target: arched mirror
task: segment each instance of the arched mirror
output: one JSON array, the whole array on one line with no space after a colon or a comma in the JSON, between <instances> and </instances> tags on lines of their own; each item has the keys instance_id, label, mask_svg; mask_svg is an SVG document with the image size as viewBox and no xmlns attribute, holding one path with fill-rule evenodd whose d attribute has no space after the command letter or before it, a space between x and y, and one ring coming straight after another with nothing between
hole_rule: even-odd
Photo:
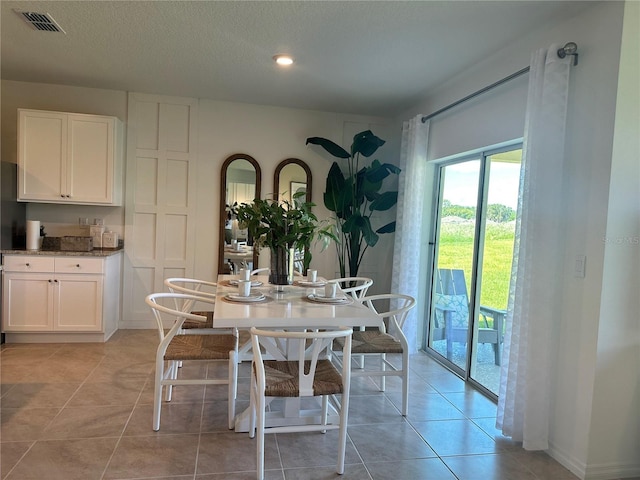
<instances>
[{"instance_id":1,"label":"arched mirror","mask_svg":"<svg viewBox=\"0 0 640 480\"><path fill-rule=\"evenodd\" d=\"M312 193L312 176L309 166L303 161L296 158L288 158L279 163L275 170L274 179L274 185L277 190L278 200L286 200L293 204L293 200L294 194L302 191L306 191L306 201L311 203Z\"/></svg>"},{"instance_id":2,"label":"arched mirror","mask_svg":"<svg viewBox=\"0 0 640 480\"><path fill-rule=\"evenodd\" d=\"M279 201L287 201L294 206L298 202L311 202L312 196L312 177L311 170L305 162L296 158L288 158L279 163L275 169L274 178L274 187L277 193L274 194ZM304 273L306 269L305 265L310 261L310 257L305 259L305 251L296 252L295 262L295 267L299 272ZM298 192L306 192L306 196L294 197Z\"/></svg>"},{"instance_id":3,"label":"arched mirror","mask_svg":"<svg viewBox=\"0 0 640 480\"><path fill-rule=\"evenodd\" d=\"M221 172L220 201L220 225L218 267L218 273L232 273L245 265L251 268L257 268L257 250L253 248L253 240L245 229L240 229L237 221L231 213L231 208L234 204L251 203L256 198L260 198L261 192L261 170L256 160L247 154L234 154L224 161Z\"/></svg>"}]
</instances>

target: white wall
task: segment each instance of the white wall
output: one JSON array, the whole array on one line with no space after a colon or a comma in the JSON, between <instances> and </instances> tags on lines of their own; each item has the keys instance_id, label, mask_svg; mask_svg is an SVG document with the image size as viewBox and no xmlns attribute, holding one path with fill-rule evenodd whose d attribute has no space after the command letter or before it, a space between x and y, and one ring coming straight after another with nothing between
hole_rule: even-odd
<instances>
[{"instance_id":1,"label":"white wall","mask_svg":"<svg viewBox=\"0 0 640 480\"><path fill-rule=\"evenodd\" d=\"M631 64L620 73L625 76L620 89L636 89L635 96L621 90L619 98L628 105L622 117L615 117L624 2L599 2L572 18L564 18L521 37L518 41L477 64L429 94L429 98L398 119L407 119L418 112L428 114L526 66L533 51L556 43L577 42L580 64L572 68L567 126L565 195L566 221L563 233L565 256L562 284L563 309L558 315L561 329L550 428L550 454L583 478L613 478L605 475L640 475L638 412L640 364L638 360L638 274L621 273L617 266L622 263L638 268L638 246L632 247L622 253L609 243L605 252L604 235L637 238L638 214L637 151L629 152L637 142L637 108L632 99L637 97L637 45L639 35L637 23L630 22L627 43L634 45L624 59ZM508 140L522 134L523 99L516 101L513 95L526 92L520 79L507 89L501 87L484 98L475 100L433 121L430 139L430 158L462 152ZM573 263L576 254L587 255L587 273L585 279L573 277ZM608 397L615 394L620 409L607 408ZM624 127L628 117L634 115L636 129ZM608 309L615 298L615 320ZM638 17L636 3L628 15ZM613 155L614 125L617 151ZM633 188L622 181L633 178ZM631 227L628 218L636 219Z\"/></svg>"},{"instance_id":2,"label":"white wall","mask_svg":"<svg viewBox=\"0 0 640 480\"><path fill-rule=\"evenodd\" d=\"M607 221L605 236L599 240L604 242L603 286L600 306L596 366L588 451L588 478L606 478L614 471L637 475L640 450L640 387L638 381L640 365L640 295L640 195L640 2L627 2L625 9L616 113Z\"/></svg>"},{"instance_id":3,"label":"white wall","mask_svg":"<svg viewBox=\"0 0 640 480\"><path fill-rule=\"evenodd\" d=\"M380 137L391 142L379 150L379 160L396 163L393 134L400 134L392 129L388 119L224 102L203 99L199 103L198 129L199 133L198 196L197 200L199 221L195 273L198 278L206 278L217 270L218 235L220 174L222 164L227 157L235 153L244 153L256 158L262 169L262 198L270 197L275 190L274 175L277 164L287 158L298 158L307 163L312 173L313 186L312 200L316 205L313 210L320 219L330 216L323 203L326 176L334 159L318 147L305 145L306 137L317 136L328 138L349 149L354 134L369 128ZM375 286L380 292L389 291L390 285L392 246L392 235L388 235L367 257L360 273L375 278ZM318 268L319 275L333 278L338 274L334 246L324 252L314 249L312 265ZM263 255L259 262L260 266L268 266Z\"/></svg>"}]
</instances>

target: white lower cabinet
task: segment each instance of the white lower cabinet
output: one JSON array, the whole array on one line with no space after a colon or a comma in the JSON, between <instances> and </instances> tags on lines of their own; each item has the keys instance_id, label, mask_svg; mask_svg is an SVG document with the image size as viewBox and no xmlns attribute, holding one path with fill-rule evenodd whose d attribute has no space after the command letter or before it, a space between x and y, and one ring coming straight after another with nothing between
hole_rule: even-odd
<instances>
[{"instance_id":1,"label":"white lower cabinet","mask_svg":"<svg viewBox=\"0 0 640 480\"><path fill-rule=\"evenodd\" d=\"M119 320L120 296L119 292L121 253L107 257L96 258L64 256L56 257L21 255L4 255L3 303L3 331L7 336L7 341L52 341L101 341L105 341L115 332ZM47 333L69 333L68 337L49 337ZM27 336L23 333L32 333L37 335Z\"/></svg>"}]
</instances>

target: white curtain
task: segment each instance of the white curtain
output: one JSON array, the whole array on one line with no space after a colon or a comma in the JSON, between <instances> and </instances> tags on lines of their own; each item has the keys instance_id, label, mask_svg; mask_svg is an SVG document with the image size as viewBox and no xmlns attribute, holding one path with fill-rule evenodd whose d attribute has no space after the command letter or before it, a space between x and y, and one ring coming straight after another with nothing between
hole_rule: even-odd
<instances>
[{"instance_id":1,"label":"white curtain","mask_svg":"<svg viewBox=\"0 0 640 480\"><path fill-rule=\"evenodd\" d=\"M552 45L549 49L537 51L532 55L522 160L515 245L499 395L497 426L505 435L523 443L526 450L544 450L548 448L548 436L550 417L551 383L557 347L554 342L562 319L559 304L563 260L561 248L562 207L563 203L562 186L566 111L571 57L560 59L557 55L558 45Z\"/></svg>"},{"instance_id":2,"label":"white curtain","mask_svg":"<svg viewBox=\"0 0 640 480\"><path fill-rule=\"evenodd\" d=\"M396 226L393 261L392 282L391 288L392 292L410 295L418 299L419 275L422 225L423 219L423 200L426 175L427 146L429 126L429 122L423 123L421 114L403 123L401 151L399 166L401 170L399 177ZM410 348L410 353L415 353L418 347L416 307L410 311L403 327L403 331L408 341Z\"/></svg>"}]
</instances>

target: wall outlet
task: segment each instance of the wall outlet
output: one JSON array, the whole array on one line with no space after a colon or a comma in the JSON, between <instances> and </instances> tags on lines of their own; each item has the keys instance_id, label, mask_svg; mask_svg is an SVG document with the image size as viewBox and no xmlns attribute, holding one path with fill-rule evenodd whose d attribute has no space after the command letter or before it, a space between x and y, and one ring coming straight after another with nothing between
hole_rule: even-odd
<instances>
[{"instance_id":1,"label":"wall outlet","mask_svg":"<svg viewBox=\"0 0 640 480\"><path fill-rule=\"evenodd\" d=\"M586 255L576 255L575 259L574 270L574 277L577 278L585 278L586 260Z\"/></svg>"}]
</instances>

